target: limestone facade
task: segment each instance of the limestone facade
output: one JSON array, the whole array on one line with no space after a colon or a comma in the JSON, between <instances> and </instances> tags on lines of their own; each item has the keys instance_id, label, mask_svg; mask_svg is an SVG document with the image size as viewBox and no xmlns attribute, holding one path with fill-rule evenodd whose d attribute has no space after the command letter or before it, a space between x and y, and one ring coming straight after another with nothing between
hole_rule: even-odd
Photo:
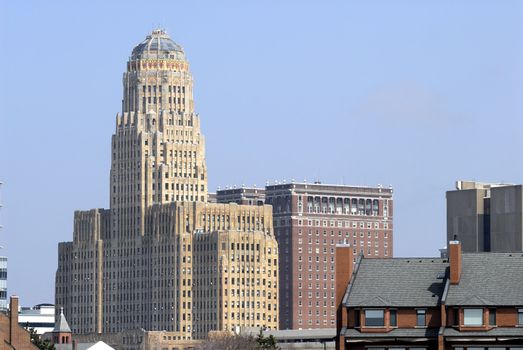
<instances>
[{"instance_id":1,"label":"limestone facade","mask_svg":"<svg viewBox=\"0 0 523 350\"><path fill-rule=\"evenodd\" d=\"M192 78L183 49L169 38L165 32L156 30L134 49L124 75L123 114L116 117L116 130L112 140L112 157L110 179L110 208L75 212L73 242L60 242L56 283L56 309L62 306L74 334L111 333L143 328L148 331L167 331L178 340L203 339L209 331L233 331L243 327L263 327L278 329L278 248L273 230L272 207L208 203L207 198L207 179L204 138L200 131L200 117L194 113Z\"/></svg>"}]
</instances>

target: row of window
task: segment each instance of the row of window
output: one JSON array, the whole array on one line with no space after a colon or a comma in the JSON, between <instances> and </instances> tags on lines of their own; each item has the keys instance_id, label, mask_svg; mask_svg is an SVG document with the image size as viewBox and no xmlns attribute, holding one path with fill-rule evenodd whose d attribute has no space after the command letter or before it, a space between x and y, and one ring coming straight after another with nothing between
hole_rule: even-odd
<instances>
[{"instance_id":1,"label":"row of window","mask_svg":"<svg viewBox=\"0 0 523 350\"><path fill-rule=\"evenodd\" d=\"M367 221L331 220L307 219L298 219L298 226L316 226L331 227L362 228L373 229L371 228L380 229L380 222ZM285 226L287 224L291 225L293 219L280 219L279 221L275 221L276 226L278 223L282 226ZM385 222L381 225L383 229L388 229L388 224L389 223Z\"/></svg>"},{"instance_id":2,"label":"row of window","mask_svg":"<svg viewBox=\"0 0 523 350\"><path fill-rule=\"evenodd\" d=\"M307 322L307 323L309 326L313 324L313 320L311 319L310 318ZM299 318L298 320L298 324L301 325L303 324L303 322L302 318ZM335 325L335 321L336 320L332 319L330 321L331 326L333 326ZM318 319L316 319L315 322L316 325L320 325L320 320ZM324 319L323 322L324 325L327 325L328 321L329 320Z\"/></svg>"},{"instance_id":3,"label":"row of window","mask_svg":"<svg viewBox=\"0 0 523 350\"><path fill-rule=\"evenodd\" d=\"M352 244L355 248L358 244L362 247L365 246L365 241L368 248L369 247L374 246L375 248L379 248L381 242L383 242L383 246L386 248L388 247L388 243L386 239L384 240L373 240L375 241L361 239L361 240L354 239ZM308 241L309 246L307 247L308 253L313 253L312 246L313 242L311 238L309 238ZM301 253L304 247L300 246L304 244L300 237L298 240L298 252ZM323 239L323 253L327 253L327 247L328 243L326 239ZM315 247L316 254L320 252L320 247ZM320 245L319 239L317 237L315 244ZM334 241L331 238L330 245L335 245ZM349 243L349 240L344 240L343 243ZM338 240L338 244L343 242L340 240ZM332 250L335 248L331 248L331 252Z\"/></svg>"},{"instance_id":4,"label":"row of window","mask_svg":"<svg viewBox=\"0 0 523 350\"><path fill-rule=\"evenodd\" d=\"M358 232L354 231L353 230L352 235L352 237L355 238L359 236L360 238L364 238L365 234L365 232L360 231L358 236ZM351 234L351 232L346 231L345 236L346 238L350 238ZM312 236L313 232L310 228L307 232L308 236ZM371 238L373 234L369 231L367 231L367 238ZM388 232L383 232L383 238L388 238ZM318 237L320 234L320 230L315 230L315 235ZM342 237L343 236L343 232L342 231L338 231L338 237ZM374 235L375 238L379 238L379 232L375 232ZM302 235L302 231L300 228L298 231L298 235L300 236ZM323 236L327 236L327 230L323 230ZM330 230L330 236L334 236L334 230Z\"/></svg>"},{"instance_id":5,"label":"row of window","mask_svg":"<svg viewBox=\"0 0 523 350\"><path fill-rule=\"evenodd\" d=\"M465 308L463 311L463 326L484 326L484 313L486 310L482 308ZM496 319L496 309L490 308L488 311L488 325L494 326L497 324ZM517 319L518 325L523 325L523 308L519 308L517 311ZM459 314L455 309L454 316L454 325L459 325Z\"/></svg>"},{"instance_id":6,"label":"row of window","mask_svg":"<svg viewBox=\"0 0 523 350\"><path fill-rule=\"evenodd\" d=\"M484 314L485 310L482 308L465 308L463 311L463 326L484 326ZM364 311L364 326L369 327L385 327L385 310L381 309L369 309ZM421 327L426 327L426 309L416 309L416 326ZM389 326L393 327L397 327L397 311L392 308L389 312ZM489 309L489 318L488 323L492 326L496 326L496 309ZM523 325L523 308L519 308L517 310L518 320L517 318L518 325ZM356 327L359 327L360 317L360 311L356 309L355 318ZM454 324L459 326L459 314L456 308L454 315L455 315Z\"/></svg>"},{"instance_id":7,"label":"row of window","mask_svg":"<svg viewBox=\"0 0 523 350\"><path fill-rule=\"evenodd\" d=\"M150 92L156 93L156 91L162 92L162 85L157 85L159 86L153 85L148 85L147 87L143 84L142 89L143 93L147 92L152 93ZM174 86L169 85L168 87L168 91L171 92L185 93L185 86Z\"/></svg>"}]
</instances>

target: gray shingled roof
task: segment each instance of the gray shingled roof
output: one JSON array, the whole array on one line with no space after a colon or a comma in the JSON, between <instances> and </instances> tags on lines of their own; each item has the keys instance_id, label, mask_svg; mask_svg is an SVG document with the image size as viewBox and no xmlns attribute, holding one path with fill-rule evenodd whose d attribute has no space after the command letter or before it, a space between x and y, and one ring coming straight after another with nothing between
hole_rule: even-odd
<instances>
[{"instance_id":1,"label":"gray shingled roof","mask_svg":"<svg viewBox=\"0 0 523 350\"><path fill-rule=\"evenodd\" d=\"M450 306L454 305L459 306L499 305L510 306L518 306L523 305L523 253L462 253L462 272L459 284L455 285L450 285L445 303Z\"/></svg>"},{"instance_id":2,"label":"gray shingled roof","mask_svg":"<svg viewBox=\"0 0 523 350\"><path fill-rule=\"evenodd\" d=\"M377 333L372 332L372 333L365 332L363 333L358 330L354 329L346 329L343 333L348 339L355 338L433 338L438 336L439 328L399 328L393 330L389 332Z\"/></svg>"},{"instance_id":3,"label":"gray shingled roof","mask_svg":"<svg viewBox=\"0 0 523 350\"><path fill-rule=\"evenodd\" d=\"M385 306L402 307L429 307L439 305L445 286L446 279L437 277L445 277L448 264L447 259L435 258L405 258L383 259L368 259L362 258L349 293L344 300L345 305L352 307L381 307Z\"/></svg>"}]
</instances>

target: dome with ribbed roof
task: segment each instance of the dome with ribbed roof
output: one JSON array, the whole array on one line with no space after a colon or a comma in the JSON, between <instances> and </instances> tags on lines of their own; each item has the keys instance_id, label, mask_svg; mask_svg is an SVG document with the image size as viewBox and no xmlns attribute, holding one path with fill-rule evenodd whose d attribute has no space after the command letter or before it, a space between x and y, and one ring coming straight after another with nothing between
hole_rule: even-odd
<instances>
[{"instance_id":1,"label":"dome with ribbed roof","mask_svg":"<svg viewBox=\"0 0 523 350\"><path fill-rule=\"evenodd\" d=\"M132 52L132 59L153 58L165 58L184 59L184 52L182 47L173 41L165 31L161 29L157 29L147 36L145 40L135 47Z\"/></svg>"}]
</instances>

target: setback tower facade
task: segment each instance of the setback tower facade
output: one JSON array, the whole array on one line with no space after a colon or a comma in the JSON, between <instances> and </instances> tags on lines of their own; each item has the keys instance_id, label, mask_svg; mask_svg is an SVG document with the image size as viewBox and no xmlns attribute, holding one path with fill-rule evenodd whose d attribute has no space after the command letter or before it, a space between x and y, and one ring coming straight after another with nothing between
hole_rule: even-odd
<instances>
[{"instance_id":1,"label":"setback tower facade","mask_svg":"<svg viewBox=\"0 0 523 350\"><path fill-rule=\"evenodd\" d=\"M63 307L73 334L111 333L140 328L150 331L168 331L173 339L204 339L209 331L235 331L242 327L262 327L276 329L278 324L278 247L273 232L271 206L245 206L234 204L208 203L204 137L200 130L200 118L194 111L193 80L183 49L162 30L155 30L132 51L123 80L122 113L116 116L116 131L112 138L110 182L110 209L96 209L75 212L73 242L60 242L55 294L57 310Z\"/></svg>"}]
</instances>

